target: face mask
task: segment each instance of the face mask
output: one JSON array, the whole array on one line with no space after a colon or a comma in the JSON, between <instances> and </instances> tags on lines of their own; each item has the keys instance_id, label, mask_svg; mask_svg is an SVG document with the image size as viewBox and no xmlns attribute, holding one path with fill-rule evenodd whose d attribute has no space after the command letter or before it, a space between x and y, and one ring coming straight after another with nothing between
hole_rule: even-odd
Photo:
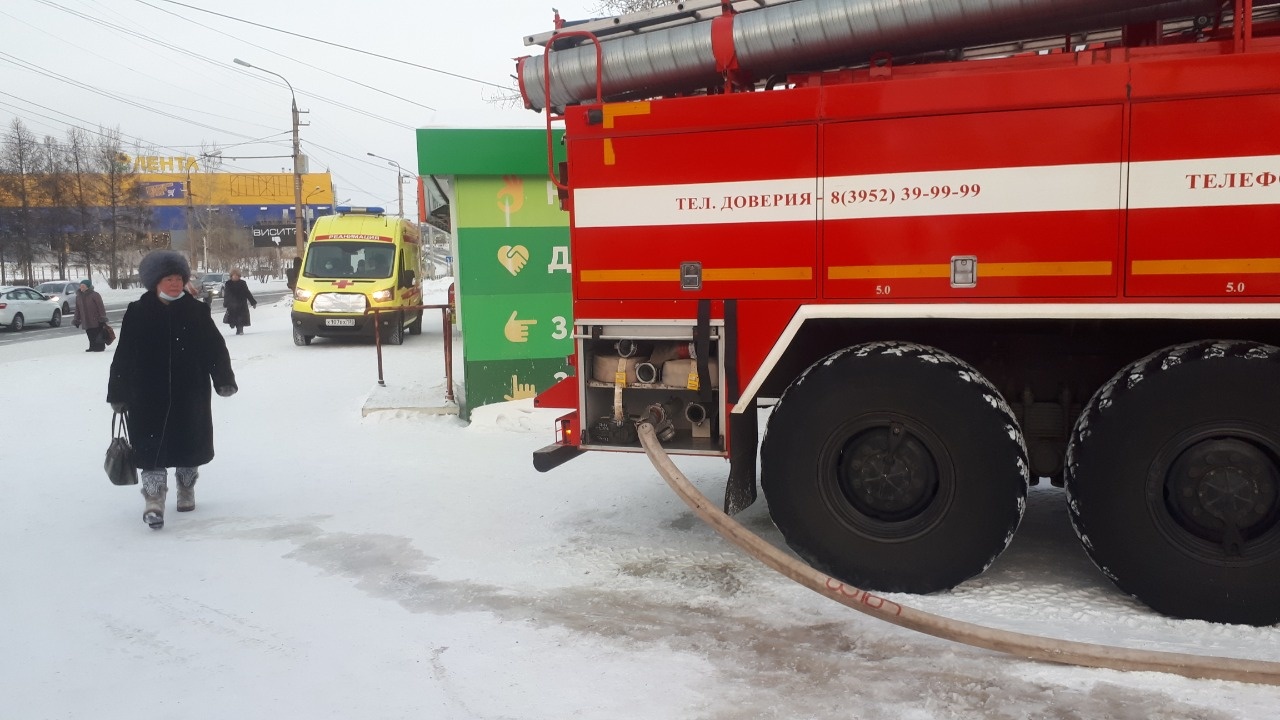
<instances>
[{"instance_id":1,"label":"face mask","mask_svg":"<svg viewBox=\"0 0 1280 720\"><path fill-rule=\"evenodd\" d=\"M178 300L182 297L182 292L175 296L171 296L157 289L157 293L161 298L171 302Z\"/></svg>"}]
</instances>

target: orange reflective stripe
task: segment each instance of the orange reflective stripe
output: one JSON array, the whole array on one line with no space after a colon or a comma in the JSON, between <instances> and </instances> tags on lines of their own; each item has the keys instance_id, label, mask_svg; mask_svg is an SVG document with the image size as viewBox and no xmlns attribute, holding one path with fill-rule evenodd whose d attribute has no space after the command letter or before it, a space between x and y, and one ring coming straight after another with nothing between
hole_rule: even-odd
<instances>
[{"instance_id":1,"label":"orange reflective stripe","mask_svg":"<svg viewBox=\"0 0 1280 720\"><path fill-rule=\"evenodd\" d=\"M705 269L703 275L704 281L759 281L812 280L814 271L809 267L784 267L782 268L719 268Z\"/></svg>"},{"instance_id":2,"label":"orange reflective stripe","mask_svg":"<svg viewBox=\"0 0 1280 720\"><path fill-rule=\"evenodd\" d=\"M1107 276L1113 274L1113 263L1109 261L1079 262L1040 262L1018 263L983 263L979 260L978 267L979 277L1019 277L1042 276Z\"/></svg>"},{"instance_id":3,"label":"orange reflective stripe","mask_svg":"<svg viewBox=\"0 0 1280 720\"><path fill-rule=\"evenodd\" d=\"M813 270L809 267L784 267L780 268L711 268L703 270L703 280L707 282L754 281L805 281L813 279ZM583 282L679 282L680 274L678 269L634 269L630 270L583 270L578 278Z\"/></svg>"},{"instance_id":4,"label":"orange reflective stripe","mask_svg":"<svg viewBox=\"0 0 1280 720\"><path fill-rule=\"evenodd\" d=\"M651 110L650 102L645 102L609 104L604 105L602 109L603 115L603 127L607 129L613 129L615 118L628 116L645 115L649 114ZM615 165L616 158L611 138L605 138L603 142L603 159L604 165L609 166Z\"/></svg>"},{"instance_id":5,"label":"orange reflective stripe","mask_svg":"<svg viewBox=\"0 0 1280 720\"><path fill-rule=\"evenodd\" d=\"M1265 274L1280 273L1280 258L1253 258L1251 259L1197 259L1132 261L1131 272L1135 275L1199 275L1222 274Z\"/></svg>"},{"instance_id":6,"label":"orange reflective stripe","mask_svg":"<svg viewBox=\"0 0 1280 720\"><path fill-rule=\"evenodd\" d=\"M580 282L678 282L680 278L679 269L638 269L636 270L585 270L580 273Z\"/></svg>"},{"instance_id":7,"label":"orange reflective stripe","mask_svg":"<svg viewBox=\"0 0 1280 720\"><path fill-rule=\"evenodd\" d=\"M1113 265L1110 261L1071 262L983 263L979 261L977 265L978 278L1005 277L1088 276L1107 276L1113 273ZM951 267L947 264L920 264L909 265L838 266L828 269L828 280L912 279L950 279Z\"/></svg>"},{"instance_id":8,"label":"orange reflective stripe","mask_svg":"<svg viewBox=\"0 0 1280 720\"><path fill-rule=\"evenodd\" d=\"M951 269L949 265L937 264L922 265L883 265L861 266L836 266L828 269L828 280L887 279L916 278L946 279L950 277Z\"/></svg>"}]
</instances>

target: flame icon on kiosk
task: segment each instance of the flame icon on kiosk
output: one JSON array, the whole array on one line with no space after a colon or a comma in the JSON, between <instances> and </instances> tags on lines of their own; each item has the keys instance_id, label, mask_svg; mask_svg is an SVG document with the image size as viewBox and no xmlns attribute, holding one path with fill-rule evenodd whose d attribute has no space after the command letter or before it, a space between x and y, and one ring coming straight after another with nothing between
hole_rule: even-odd
<instances>
[{"instance_id":1,"label":"flame icon on kiosk","mask_svg":"<svg viewBox=\"0 0 1280 720\"><path fill-rule=\"evenodd\" d=\"M503 186L496 195L498 208L504 213L506 227L511 227L511 214L517 212L523 207L524 197L523 177L512 175L505 175L503 179Z\"/></svg>"},{"instance_id":2,"label":"flame icon on kiosk","mask_svg":"<svg viewBox=\"0 0 1280 720\"><path fill-rule=\"evenodd\" d=\"M528 250L525 246L519 245L513 246L505 245L498 250L497 256L499 261L508 272L513 276L517 276L529 260L530 255Z\"/></svg>"}]
</instances>

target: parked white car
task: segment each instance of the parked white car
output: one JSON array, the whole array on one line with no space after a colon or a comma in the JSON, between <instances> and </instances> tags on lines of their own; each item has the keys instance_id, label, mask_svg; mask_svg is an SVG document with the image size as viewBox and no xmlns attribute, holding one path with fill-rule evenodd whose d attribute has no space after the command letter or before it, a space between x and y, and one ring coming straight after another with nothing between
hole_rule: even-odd
<instances>
[{"instance_id":1,"label":"parked white car","mask_svg":"<svg viewBox=\"0 0 1280 720\"><path fill-rule=\"evenodd\" d=\"M59 303L63 316L66 316L74 312L76 303L79 281L62 280L46 281L35 288L38 292Z\"/></svg>"},{"instance_id":2,"label":"parked white car","mask_svg":"<svg viewBox=\"0 0 1280 720\"><path fill-rule=\"evenodd\" d=\"M13 331L20 331L29 323L47 322L52 328L61 325L62 313L59 303L50 299L30 287L14 286L0 286L0 325L6 326Z\"/></svg>"}]
</instances>

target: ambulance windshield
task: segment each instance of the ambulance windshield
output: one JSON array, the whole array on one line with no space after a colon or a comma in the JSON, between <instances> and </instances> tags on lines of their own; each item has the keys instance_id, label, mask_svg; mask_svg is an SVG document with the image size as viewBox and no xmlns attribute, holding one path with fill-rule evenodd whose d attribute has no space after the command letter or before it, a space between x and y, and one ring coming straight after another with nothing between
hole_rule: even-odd
<instances>
[{"instance_id":1,"label":"ambulance windshield","mask_svg":"<svg viewBox=\"0 0 1280 720\"><path fill-rule=\"evenodd\" d=\"M315 243L308 248L302 276L310 278L356 278L379 279L391 277L395 251L394 246L384 243L345 241Z\"/></svg>"}]
</instances>

